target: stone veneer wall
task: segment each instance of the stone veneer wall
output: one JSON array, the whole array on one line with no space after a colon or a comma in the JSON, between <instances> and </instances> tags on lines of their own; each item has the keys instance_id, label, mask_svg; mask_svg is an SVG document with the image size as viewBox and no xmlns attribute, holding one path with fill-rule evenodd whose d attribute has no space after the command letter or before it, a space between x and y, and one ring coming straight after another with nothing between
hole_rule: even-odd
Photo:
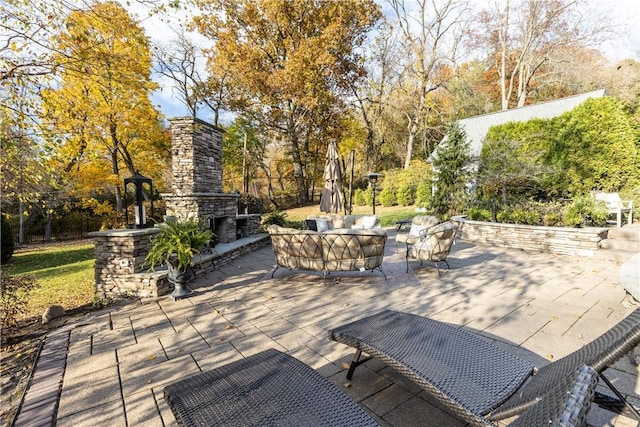
<instances>
[{"instance_id":1,"label":"stone veneer wall","mask_svg":"<svg viewBox=\"0 0 640 427\"><path fill-rule=\"evenodd\" d=\"M111 295L120 295L128 293L141 294L149 294L156 293L155 286L148 281L140 281L131 284L127 278L144 271L144 260L150 249L151 245L150 238L161 230L155 228L146 229L121 229L93 232L88 235L93 238L95 255L94 274L96 293L100 298Z\"/></svg>"},{"instance_id":2,"label":"stone veneer wall","mask_svg":"<svg viewBox=\"0 0 640 427\"><path fill-rule=\"evenodd\" d=\"M167 269L163 268L150 272L143 266L144 260L150 248L150 238L160 231L156 228L132 230L126 229L94 232L88 235L93 238L96 259L95 268L96 296L101 297L128 295L134 295L140 297L157 297L168 294L172 291L172 285L167 279ZM200 277L238 257L267 245L270 241L267 235L255 235L246 244L238 245L227 250L217 252L214 247L213 253L203 253L195 256L192 264L195 277Z\"/></svg>"},{"instance_id":3,"label":"stone veneer wall","mask_svg":"<svg viewBox=\"0 0 640 427\"><path fill-rule=\"evenodd\" d=\"M169 119L171 126L172 150L172 190L175 195L189 195L197 193L223 193L222 180L223 171L222 164L222 130L204 121L191 117L179 117Z\"/></svg>"},{"instance_id":4,"label":"stone veneer wall","mask_svg":"<svg viewBox=\"0 0 640 427\"><path fill-rule=\"evenodd\" d=\"M452 217L453 221L457 222L459 226L458 237L464 240L485 244L511 248L569 255L586 256L594 256L596 251L600 248L601 241L607 238L608 231L604 228L578 228L558 227L536 226L487 222L469 220L463 217Z\"/></svg>"}]
</instances>

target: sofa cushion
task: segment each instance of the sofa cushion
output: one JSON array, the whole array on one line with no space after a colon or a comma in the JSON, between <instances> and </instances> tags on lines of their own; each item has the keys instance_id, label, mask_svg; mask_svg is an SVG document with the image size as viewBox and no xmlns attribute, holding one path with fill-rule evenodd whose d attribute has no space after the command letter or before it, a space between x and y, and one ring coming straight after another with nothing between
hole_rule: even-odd
<instances>
[{"instance_id":1,"label":"sofa cushion","mask_svg":"<svg viewBox=\"0 0 640 427\"><path fill-rule=\"evenodd\" d=\"M316 224L316 230L319 232L323 232L329 230L329 224L327 219L321 218L319 218L315 220Z\"/></svg>"},{"instance_id":2,"label":"sofa cushion","mask_svg":"<svg viewBox=\"0 0 640 427\"><path fill-rule=\"evenodd\" d=\"M344 217L345 228L354 229L364 229L363 224L364 220L369 225L373 220L373 225L365 228L371 229L374 228L380 228L380 224L379 220L376 216L372 215L348 215ZM368 217L366 221L365 220Z\"/></svg>"},{"instance_id":3,"label":"sofa cushion","mask_svg":"<svg viewBox=\"0 0 640 427\"><path fill-rule=\"evenodd\" d=\"M328 224L328 229L345 228L344 217L339 214L323 214L319 215L308 215L306 219L311 220L326 219Z\"/></svg>"},{"instance_id":4,"label":"sofa cushion","mask_svg":"<svg viewBox=\"0 0 640 427\"><path fill-rule=\"evenodd\" d=\"M377 218L376 216L364 216L361 223L363 229L369 229L373 228L376 224Z\"/></svg>"}]
</instances>

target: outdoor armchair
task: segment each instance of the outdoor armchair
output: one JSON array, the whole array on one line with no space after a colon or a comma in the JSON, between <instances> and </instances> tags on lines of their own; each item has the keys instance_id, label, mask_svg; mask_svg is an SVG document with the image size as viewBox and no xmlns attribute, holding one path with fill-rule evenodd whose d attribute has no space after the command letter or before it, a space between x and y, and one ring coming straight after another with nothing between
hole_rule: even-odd
<instances>
[{"instance_id":1,"label":"outdoor armchair","mask_svg":"<svg viewBox=\"0 0 640 427\"><path fill-rule=\"evenodd\" d=\"M457 226L452 222L445 222L422 230L417 240L407 241L407 251L405 256L407 273L409 269L409 259L415 259L420 260L421 264L425 261L433 262L440 274L438 263L443 261L450 269L447 258L455 241Z\"/></svg>"},{"instance_id":2,"label":"outdoor armchair","mask_svg":"<svg viewBox=\"0 0 640 427\"><path fill-rule=\"evenodd\" d=\"M422 231L427 229L438 224L438 218L432 215L420 215L414 217L411 219L410 228L408 233L397 232L395 240L396 240L396 244L401 243L407 244L407 246L415 243L420 240L420 234Z\"/></svg>"},{"instance_id":3,"label":"outdoor armchair","mask_svg":"<svg viewBox=\"0 0 640 427\"><path fill-rule=\"evenodd\" d=\"M488 420L495 421L521 414L531 408L549 390L572 375L583 365L592 366L604 380L603 371L640 343L640 308L636 310L600 337L572 353L537 370L527 361L458 326L407 313L386 310L328 331L330 339L354 347L356 351L346 377L351 379L357 366L374 357L402 373L428 393L453 415L473 425L486 425ZM624 401L630 411L637 417L637 411ZM362 353L367 353L370 357L361 360ZM612 388L618 397L623 397Z\"/></svg>"}]
</instances>

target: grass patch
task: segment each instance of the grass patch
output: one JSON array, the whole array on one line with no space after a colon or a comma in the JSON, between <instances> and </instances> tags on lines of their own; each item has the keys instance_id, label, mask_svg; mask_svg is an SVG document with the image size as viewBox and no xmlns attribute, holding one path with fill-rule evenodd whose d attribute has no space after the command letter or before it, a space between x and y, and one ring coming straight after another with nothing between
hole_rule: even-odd
<instances>
[{"instance_id":1,"label":"grass patch","mask_svg":"<svg viewBox=\"0 0 640 427\"><path fill-rule=\"evenodd\" d=\"M11 262L2 266L3 270L12 275L25 274L33 275L41 286L31 292L24 318L41 315L47 307L54 304L63 306L65 310L69 310L92 303L95 291L94 286L94 258L93 243L84 241L82 242L51 246L46 246L15 251Z\"/></svg>"}]
</instances>

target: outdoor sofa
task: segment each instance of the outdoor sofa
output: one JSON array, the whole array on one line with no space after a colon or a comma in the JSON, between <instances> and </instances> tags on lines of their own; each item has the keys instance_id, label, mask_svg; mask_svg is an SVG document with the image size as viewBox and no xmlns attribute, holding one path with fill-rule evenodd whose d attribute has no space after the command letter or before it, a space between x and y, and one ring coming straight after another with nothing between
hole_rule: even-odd
<instances>
[{"instance_id":1,"label":"outdoor sofa","mask_svg":"<svg viewBox=\"0 0 640 427\"><path fill-rule=\"evenodd\" d=\"M357 366L374 357L408 377L434 398L449 412L471 425L486 425L488 420L497 421L521 414L536 404L546 392L572 375L583 365L591 366L616 395L618 399L596 393L596 401L619 411L625 406L640 421L639 414L601 373L640 343L640 307L595 340L566 356L537 369L530 363L492 343L460 327L413 314L387 310L330 330L329 338L357 349L346 377L350 380ZM370 356L361 360L362 352Z\"/></svg>"},{"instance_id":2,"label":"outdoor sofa","mask_svg":"<svg viewBox=\"0 0 640 427\"><path fill-rule=\"evenodd\" d=\"M386 278L381 266L383 260L387 233L382 229L355 229L347 228L333 229L322 232L281 227L274 224L267 228L276 260L276 267L272 273L271 277L279 267L283 267L296 270L322 271L324 277L328 272L346 271L361 271L379 269Z\"/></svg>"}]
</instances>

